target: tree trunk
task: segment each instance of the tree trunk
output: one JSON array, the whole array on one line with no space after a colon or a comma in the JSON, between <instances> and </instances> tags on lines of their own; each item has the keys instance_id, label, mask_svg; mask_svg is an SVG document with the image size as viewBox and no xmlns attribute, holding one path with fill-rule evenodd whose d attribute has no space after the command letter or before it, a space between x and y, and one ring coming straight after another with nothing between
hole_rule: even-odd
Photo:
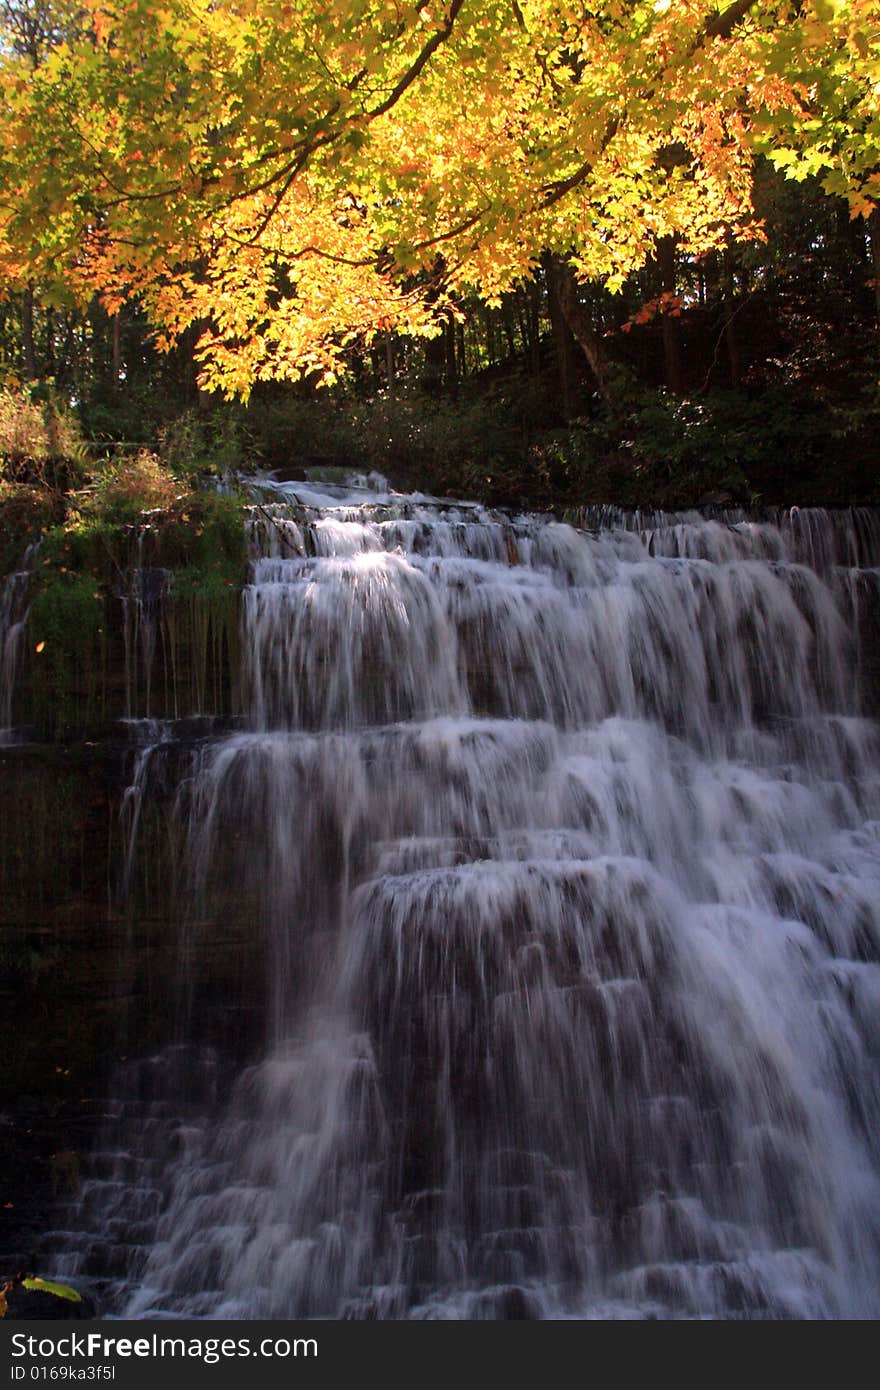
<instances>
[{"instance_id":1,"label":"tree trunk","mask_svg":"<svg viewBox=\"0 0 880 1390\"><path fill-rule=\"evenodd\" d=\"M725 313L724 335L728 354L730 373L730 385L733 390L739 389L742 376L740 346L735 319L737 308L735 297L735 284L731 254L728 248L723 254L723 282Z\"/></svg>"},{"instance_id":2,"label":"tree trunk","mask_svg":"<svg viewBox=\"0 0 880 1390\"><path fill-rule=\"evenodd\" d=\"M112 326L112 385L114 392L119 385L121 374L121 347L120 324L120 313L116 312L111 318Z\"/></svg>"},{"instance_id":3,"label":"tree trunk","mask_svg":"<svg viewBox=\"0 0 880 1390\"><path fill-rule=\"evenodd\" d=\"M559 303L563 317L575 340L587 358L601 398L612 413L616 413L616 402L608 381L608 365L603 346L586 310L580 301L578 283L572 268L565 262L557 261L558 278L557 283Z\"/></svg>"},{"instance_id":4,"label":"tree trunk","mask_svg":"<svg viewBox=\"0 0 880 1390\"><path fill-rule=\"evenodd\" d=\"M456 344L457 338L455 321L450 315L444 322L443 338L445 353L445 379L448 386L454 391L457 387L458 371L458 366L456 354Z\"/></svg>"},{"instance_id":5,"label":"tree trunk","mask_svg":"<svg viewBox=\"0 0 880 1390\"><path fill-rule=\"evenodd\" d=\"M52 310L47 308L45 312L45 360L46 376L56 378L55 328L54 315Z\"/></svg>"},{"instance_id":6,"label":"tree trunk","mask_svg":"<svg viewBox=\"0 0 880 1390\"><path fill-rule=\"evenodd\" d=\"M561 308L558 283L559 269L550 253L545 253L542 259L547 282L548 308L555 349L555 355L563 417L568 421L574 413L574 384L573 339Z\"/></svg>"},{"instance_id":7,"label":"tree trunk","mask_svg":"<svg viewBox=\"0 0 880 1390\"><path fill-rule=\"evenodd\" d=\"M439 392L443 385L446 367L446 335L445 324L443 330L439 335L424 339L423 345L424 359L422 378L422 385L430 392Z\"/></svg>"},{"instance_id":8,"label":"tree trunk","mask_svg":"<svg viewBox=\"0 0 880 1390\"><path fill-rule=\"evenodd\" d=\"M535 279L529 282L527 299L532 357L532 371L535 376L539 376L541 372L541 313L543 305L541 287Z\"/></svg>"},{"instance_id":9,"label":"tree trunk","mask_svg":"<svg viewBox=\"0 0 880 1390\"><path fill-rule=\"evenodd\" d=\"M508 345L509 360L515 361L517 355L513 319L509 294L502 300L502 322Z\"/></svg>"},{"instance_id":10,"label":"tree trunk","mask_svg":"<svg viewBox=\"0 0 880 1390\"><path fill-rule=\"evenodd\" d=\"M683 385L678 321L667 311L661 314L662 336L665 381L669 390L677 395L682 393ZM660 273L661 289L663 293L674 294L676 286L675 275L675 238L671 236L660 238L657 244L657 262Z\"/></svg>"},{"instance_id":11,"label":"tree trunk","mask_svg":"<svg viewBox=\"0 0 880 1390\"><path fill-rule=\"evenodd\" d=\"M60 361L56 369L56 376L66 382L76 380L78 365L81 365L81 359L77 349L76 336L77 320L75 311L65 310L63 316L63 334L60 347Z\"/></svg>"},{"instance_id":12,"label":"tree trunk","mask_svg":"<svg viewBox=\"0 0 880 1390\"><path fill-rule=\"evenodd\" d=\"M389 397L395 396L395 368L394 347L392 337L390 333L385 333L385 354L386 376L387 389Z\"/></svg>"},{"instance_id":13,"label":"tree trunk","mask_svg":"<svg viewBox=\"0 0 880 1390\"><path fill-rule=\"evenodd\" d=\"M487 307L484 310L484 320L486 335L486 348L488 365L494 365L497 357L496 338L495 332L494 311Z\"/></svg>"},{"instance_id":14,"label":"tree trunk","mask_svg":"<svg viewBox=\"0 0 880 1390\"><path fill-rule=\"evenodd\" d=\"M34 292L33 285L29 284L24 292L22 306L22 348L24 372L27 380L32 381L37 378L37 374L34 332Z\"/></svg>"},{"instance_id":15,"label":"tree trunk","mask_svg":"<svg viewBox=\"0 0 880 1390\"><path fill-rule=\"evenodd\" d=\"M878 329L880 331L880 209L875 208L868 219L869 236L873 266L873 285L875 301L875 307Z\"/></svg>"}]
</instances>

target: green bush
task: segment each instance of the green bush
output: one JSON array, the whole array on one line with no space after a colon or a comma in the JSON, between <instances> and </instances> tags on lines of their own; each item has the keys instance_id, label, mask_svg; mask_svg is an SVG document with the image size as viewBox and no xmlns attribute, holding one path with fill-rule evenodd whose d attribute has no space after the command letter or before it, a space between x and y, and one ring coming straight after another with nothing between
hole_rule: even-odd
<instances>
[{"instance_id":1,"label":"green bush","mask_svg":"<svg viewBox=\"0 0 880 1390\"><path fill-rule=\"evenodd\" d=\"M156 534L156 563L175 571L174 586L178 586L178 571L187 570L191 582L196 582L195 576L202 575L204 583L238 586L242 581L246 559L244 500L237 492L222 493L204 489L184 496L164 518Z\"/></svg>"},{"instance_id":2,"label":"green bush","mask_svg":"<svg viewBox=\"0 0 880 1390\"><path fill-rule=\"evenodd\" d=\"M179 480L191 483L198 477L208 475L226 477L238 470L258 466L262 460L262 442L259 431L245 408L235 404L225 404L207 412L193 408L183 411L161 427L158 432L158 451L163 462Z\"/></svg>"},{"instance_id":3,"label":"green bush","mask_svg":"<svg viewBox=\"0 0 880 1390\"><path fill-rule=\"evenodd\" d=\"M134 454L123 455L103 463L95 470L93 487L76 499L78 509L84 517L98 519L117 524L136 524L143 513L168 509L178 499L181 490L177 479L153 452L143 449Z\"/></svg>"},{"instance_id":4,"label":"green bush","mask_svg":"<svg viewBox=\"0 0 880 1390\"><path fill-rule=\"evenodd\" d=\"M26 546L48 527L60 520L63 513L63 501L45 489L28 484L0 482L0 577L13 572L21 562Z\"/></svg>"},{"instance_id":5,"label":"green bush","mask_svg":"<svg viewBox=\"0 0 880 1390\"><path fill-rule=\"evenodd\" d=\"M64 490L84 478L88 467L88 453L73 415L63 404L53 398L37 399L33 393L20 389L0 388L0 467L5 482L28 484L53 490Z\"/></svg>"}]
</instances>

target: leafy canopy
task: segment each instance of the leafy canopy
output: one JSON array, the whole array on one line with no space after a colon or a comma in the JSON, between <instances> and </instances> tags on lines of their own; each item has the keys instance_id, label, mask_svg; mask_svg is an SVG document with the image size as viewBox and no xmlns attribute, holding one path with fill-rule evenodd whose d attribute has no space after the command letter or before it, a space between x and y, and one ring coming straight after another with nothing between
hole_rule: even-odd
<instances>
[{"instance_id":1,"label":"leafy canopy","mask_svg":"<svg viewBox=\"0 0 880 1390\"><path fill-rule=\"evenodd\" d=\"M854 215L871 213L880 189L880 0L721 0L603 0L590 6L566 0L271 0L23 0L3 6L5 41L0 49L0 273L8 287L37 282L53 293L86 299L97 291L110 311L134 297L144 304L163 347L196 328L203 386L245 396L258 379L310 375L329 383L343 369L348 351L384 332L430 334L465 290L491 301L535 268L544 249L569 257L579 276L616 288L651 255L659 237L676 235L684 252L696 257L734 237L760 236L750 201L754 155L764 153L792 177L819 176L827 190L848 198ZM11 17L24 11L43 15L43 43L18 43Z\"/></svg>"}]
</instances>

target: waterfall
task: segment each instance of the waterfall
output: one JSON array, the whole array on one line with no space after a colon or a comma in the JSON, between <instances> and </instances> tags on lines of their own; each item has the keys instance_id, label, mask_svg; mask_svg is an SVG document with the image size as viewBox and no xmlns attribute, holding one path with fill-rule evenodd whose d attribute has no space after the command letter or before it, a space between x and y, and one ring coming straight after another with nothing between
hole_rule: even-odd
<instances>
[{"instance_id":1,"label":"waterfall","mask_svg":"<svg viewBox=\"0 0 880 1390\"><path fill-rule=\"evenodd\" d=\"M872 514L789 513L756 524L740 516L583 516L585 528L417 497L328 495L293 486L253 511L251 576L241 604L245 727L176 744L167 726L139 754L128 804L131 880L142 808L154 775L163 782L180 871L175 883L181 1034L116 1078L116 1113L83 1191L76 1229L55 1234L61 1269L108 1278L116 1309L128 1316L399 1318L874 1317L880 1315L880 737L859 620L859 595L878 592L880 530ZM212 1046L199 1024L204 972L232 931L244 936L254 961L258 1020L246 1057Z\"/></svg>"},{"instance_id":2,"label":"waterfall","mask_svg":"<svg viewBox=\"0 0 880 1390\"><path fill-rule=\"evenodd\" d=\"M31 573L39 543L27 545L20 569L6 576L0 588L0 745L16 742L17 732L13 725L15 687L26 637Z\"/></svg>"}]
</instances>

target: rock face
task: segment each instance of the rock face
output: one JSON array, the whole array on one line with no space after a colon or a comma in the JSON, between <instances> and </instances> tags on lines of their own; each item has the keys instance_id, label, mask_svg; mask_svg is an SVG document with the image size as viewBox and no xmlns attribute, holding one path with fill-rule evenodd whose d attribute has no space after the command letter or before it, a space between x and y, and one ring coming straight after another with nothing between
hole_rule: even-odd
<instances>
[{"instance_id":1,"label":"rock face","mask_svg":"<svg viewBox=\"0 0 880 1390\"><path fill-rule=\"evenodd\" d=\"M107 1060L117 1047L126 1011L118 989L118 941L123 917L108 899L108 871L112 860L115 813L124 784L125 757L121 749L23 745L0 749L0 870L3 879L0 894L0 995L4 1020L4 1063L0 1077L0 1167L3 1173L3 1274L34 1267L32 1247L52 1200L78 1186L78 1175L71 1161L58 1160L89 1145L107 1075Z\"/></svg>"},{"instance_id":2,"label":"rock face","mask_svg":"<svg viewBox=\"0 0 880 1390\"><path fill-rule=\"evenodd\" d=\"M170 952L173 857L163 836L150 860L156 877L134 886L127 871L132 799L144 743L155 737L159 718L178 718L180 745L237 713L239 583L245 555L241 516L219 536L211 527L216 504L189 523L74 532L27 547L14 573L0 583L0 993L5 1027L4 1065L0 1074L0 1246L5 1256L0 1275L33 1266L49 1209L72 1196L84 1176L80 1156L91 1148L106 1105L107 1080L128 1047L147 1048L171 1026L175 954ZM164 812L160 793L137 823L146 835Z\"/></svg>"},{"instance_id":3,"label":"rock face","mask_svg":"<svg viewBox=\"0 0 880 1390\"><path fill-rule=\"evenodd\" d=\"M116 739L74 744L21 743L0 749L0 1000L4 1022L4 1063L0 1073L0 1170L4 1175L0 1206L0 1279L19 1269L46 1268L42 1234L54 1223L50 1213L73 1198L88 1175L87 1156L106 1117L109 1079L128 1054L158 1046L178 1027L180 969L177 927L175 854L162 825L170 807L157 775L148 807L132 806L132 790L144 752L135 734L156 729L156 724L122 726ZM225 996L240 996L242 978L253 969L242 923L238 936L228 930L201 959L193 998L204 1014L206 1034L215 1041L246 1032L247 1009L228 1010ZM128 864L128 845L135 814L140 842L154 846L135 872ZM202 723L185 721L167 755L184 756Z\"/></svg>"},{"instance_id":4,"label":"rock face","mask_svg":"<svg viewBox=\"0 0 880 1390\"><path fill-rule=\"evenodd\" d=\"M93 1282L111 1313L288 1317L875 1316L880 1308L880 1175L871 1146L880 1117L875 999L880 965L880 759L876 721L879 528L873 516L584 517L585 529L416 499L314 501L297 485L297 503L262 506L251 525L252 563L234 643L221 641L216 690L178 658L168 597L154 575L141 585L137 625L116 630L104 688L115 715L80 741L30 742L0 750L2 996L8 1028L0 1127L11 1265Z\"/></svg>"}]
</instances>

